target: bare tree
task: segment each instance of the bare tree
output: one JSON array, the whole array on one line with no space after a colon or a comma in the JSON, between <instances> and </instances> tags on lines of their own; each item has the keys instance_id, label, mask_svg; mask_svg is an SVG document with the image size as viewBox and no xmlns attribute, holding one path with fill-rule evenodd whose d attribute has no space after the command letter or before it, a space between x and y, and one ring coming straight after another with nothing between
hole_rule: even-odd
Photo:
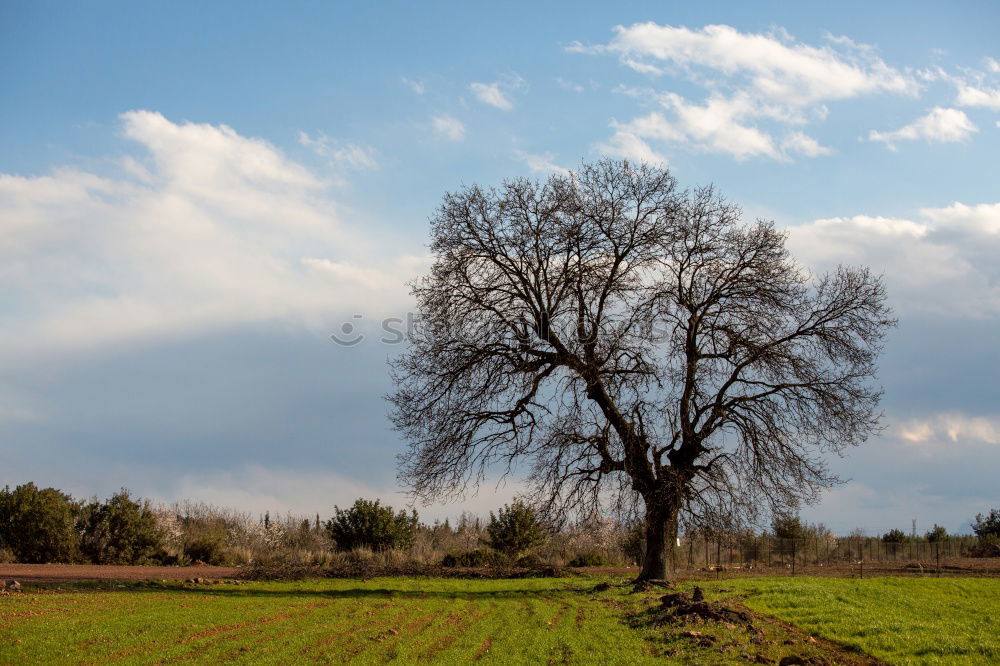
<instances>
[{"instance_id":1,"label":"bare tree","mask_svg":"<svg viewBox=\"0 0 1000 666\"><path fill-rule=\"evenodd\" d=\"M647 549L640 578L663 578L668 574L679 525L753 521L762 512L791 509L837 481L826 468L821 454L859 444L878 426L880 389L871 386L884 333L893 323L882 280L863 268L842 268L814 278L789 257L783 235L768 222L740 223L740 211L707 188L680 192L667 169L604 160L542 183L518 179L491 190L474 186L446 195L432 220L431 272L413 284L422 324L408 351L393 363L393 421L410 445L401 459L401 478L420 500L454 497L494 473L510 473L519 460L529 461L536 501L551 512L592 511L610 503L620 510L644 508Z\"/></svg>"}]
</instances>

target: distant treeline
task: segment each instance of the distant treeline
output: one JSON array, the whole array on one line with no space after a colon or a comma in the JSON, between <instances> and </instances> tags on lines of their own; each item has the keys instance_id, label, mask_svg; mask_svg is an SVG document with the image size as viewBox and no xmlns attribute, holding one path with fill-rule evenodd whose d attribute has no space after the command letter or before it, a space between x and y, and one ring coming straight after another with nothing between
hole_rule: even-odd
<instances>
[{"instance_id":1,"label":"distant treeline","mask_svg":"<svg viewBox=\"0 0 1000 666\"><path fill-rule=\"evenodd\" d=\"M387 564L410 562L456 566L492 566L549 564L559 566L631 565L642 559L643 526L594 516L556 527L545 522L531 507L519 501L490 513L488 521L464 512L456 522L422 523L416 511L397 511L376 501L360 499L347 509L336 507L326 520L321 517L257 515L193 502L158 505L122 490L106 500L79 500L60 490L28 483L0 491L0 562L125 564L304 565L328 566L376 558ZM689 527L677 551L678 559L693 564L719 562L724 548L728 557L771 564L812 552L816 560L865 556L906 554L902 544L950 544L949 553L976 556L1000 556L1000 510L977 516L974 526L977 538L952 536L939 525L917 538L895 529L873 539L858 533L839 538L821 524L808 524L793 516L776 517L764 533Z\"/></svg>"}]
</instances>

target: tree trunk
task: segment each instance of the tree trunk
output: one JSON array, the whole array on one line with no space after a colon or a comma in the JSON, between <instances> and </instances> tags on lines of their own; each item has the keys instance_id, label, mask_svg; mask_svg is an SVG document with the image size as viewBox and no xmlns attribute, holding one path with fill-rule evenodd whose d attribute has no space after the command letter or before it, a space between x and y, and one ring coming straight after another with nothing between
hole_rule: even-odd
<instances>
[{"instance_id":1,"label":"tree trunk","mask_svg":"<svg viewBox=\"0 0 1000 666\"><path fill-rule=\"evenodd\" d=\"M676 558L679 509L667 506L651 506L647 502L645 533L645 551L639 580L666 580L676 565Z\"/></svg>"}]
</instances>

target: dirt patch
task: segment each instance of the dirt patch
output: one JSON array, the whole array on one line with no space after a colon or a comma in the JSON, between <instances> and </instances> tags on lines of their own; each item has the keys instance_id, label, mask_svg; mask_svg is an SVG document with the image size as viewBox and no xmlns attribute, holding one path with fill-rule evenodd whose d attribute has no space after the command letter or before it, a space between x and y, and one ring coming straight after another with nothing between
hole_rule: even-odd
<instances>
[{"instance_id":1,"label":"dirt patch","mask_svg":"<svg viewBox=\"0 0 1000 666\"><path fill-rule=\"evenodd\" d=\"M185 580L195 578L234 578L240 576L241 569L233 567L199 566L178 567L174 566L137 566L54 564L0 564L0 579L14 579L24 583L42 584L47 583L97 581Z\"/></svg>"},{"instance_id":2,"label":"dirt patch","mask_svg":"<svg viewBox=\"0 0 1000 666\"><path fill-rule=\"evenodd\" d=\"M654 626L667 628L668 647L661 656L674 657L680 655L704 655L703 650L737 654L748 663L776 664L787 666L798 664L823 665L842 664L848 666L885 666L883 662L844 645L812 636L799 628L771 617L754 613L734 600L710 601L705 599L700 589L696 587L690 592L684 591L672 592L659 598L659 605L633 615L629 623L633 626ZM694 653L685 651L691 649L699 651Z\"/></svg>"},{"instance_id":3,"label":"dirt patch","mask_svg":"<svg viewBox=\"0 0 1000 666\"><path fill-rule=\"evenodd\" d=\"M479 660L483 658L489 651L492 645L493 641L493 637L488 637L480 646L474 656L474 660Z\"/></svg>"},{"instance_id":4,"label":"dirt patch","mask_svg":"<svg viewBox=\"0 0 1000 666\"><path fill-rule=\"evenodd\" d=\"M694 618L703 621L710 622L727 623L733 625L742 626L749 630L753 629L752 616L747 612L734 609L717 602L708 602L701 597L700 588L695 587L694 592L690 594L682 591L668 594L661 597L661 604L655 621L660 624L686 622Z\"/></svg>"},{"instance_id":5,"label":"dirt patch","mask_svg":"<svg viewBox=\"0 0 1000 666\"><path fill-rule=\"evenodd\" d=\"M570 570L547 566L535 567L497 567L467 568L409 563L392 566L384 566L367 563L351 563L333 568L326 568L302 566L249 566L240 569L239 578L246 580L286 581L323 577L329 578L366 580L378 577L395 577L399 576L476 579L506 579L560 577L575 575Z\"/></svg>"}]
</instances>

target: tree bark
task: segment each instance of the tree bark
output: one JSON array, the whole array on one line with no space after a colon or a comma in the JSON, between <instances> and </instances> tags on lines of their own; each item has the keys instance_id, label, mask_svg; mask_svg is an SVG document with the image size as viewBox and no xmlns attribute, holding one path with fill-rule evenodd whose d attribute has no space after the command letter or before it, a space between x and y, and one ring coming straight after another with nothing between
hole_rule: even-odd
<instances>
[{"instance_id":1,"label":"tree bark","mask_svg":"<svg viewBox=\"0 0 1000 666\"><path fill-rule=\"evenodd\" d=\"M647 503L645 533L646 540L644 558L638 580L664 580L668 578L676 566L676 558L679 510L675 507L663 506Z\"/></svg>"}]
</instances>

